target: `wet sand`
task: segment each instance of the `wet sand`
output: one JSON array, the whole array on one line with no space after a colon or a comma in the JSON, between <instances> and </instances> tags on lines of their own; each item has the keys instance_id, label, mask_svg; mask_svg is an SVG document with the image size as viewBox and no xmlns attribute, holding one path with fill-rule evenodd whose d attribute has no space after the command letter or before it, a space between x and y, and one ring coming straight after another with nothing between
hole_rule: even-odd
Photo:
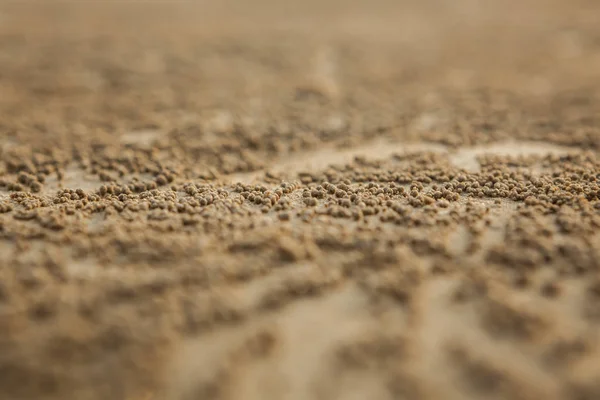
<instances>
[{"instance_id":1,"label":"wet sand","mask_svg":"<svg viewBox=\"0 0 600 400\"><path fill-rule=\"evenodd\" d=\"M233 399L600 399L600 45L599 6L595 1L519 0L489 4L476 1L321 1L294 2L224 0L220 2L8 2L0 5L0 399L109 399L162 400Z\"/></svg>"}]
</instances>

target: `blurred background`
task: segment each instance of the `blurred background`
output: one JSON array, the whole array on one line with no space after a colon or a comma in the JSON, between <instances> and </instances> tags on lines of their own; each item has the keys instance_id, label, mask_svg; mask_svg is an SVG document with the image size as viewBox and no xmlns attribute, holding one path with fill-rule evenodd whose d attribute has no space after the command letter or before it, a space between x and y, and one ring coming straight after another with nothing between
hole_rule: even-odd
<instances>
[{"instance_id":1,"label":"blurred background","mask_svg":"<svg viewBox=\"0 0 600 400\"><path fill-rule=\"evenodd\" d=\"M8 147L26 143L41 148L63 148L100 142L107 146L128 141L137 132L155 132L158 137L177 136L190 162L203 160L220 169L219 157L202 150L197 127L211 124L212 132L243 144L263 135L302 137L289 148L254 149L246 158L288 153L326 141L349 145L348 141L384 135L405 140L434 141L454 145L470 143L472 131L485 131L484 142L513 137L550 140L557 129L572 131L574 144L598 146L597 118L582 117L581 107L598 109L598 92L600 85L600 4L593 0L426 1L356 0L300 1L244 0L200 1L152 1L13 1L0 3L0 136ZM252 161L240 161L237 172L252 169ZM246 137L230 130L233 125L244 126ZM39 132L46 132L52 137L49 143L39 140Z\"/></svg>"}]
</instances>

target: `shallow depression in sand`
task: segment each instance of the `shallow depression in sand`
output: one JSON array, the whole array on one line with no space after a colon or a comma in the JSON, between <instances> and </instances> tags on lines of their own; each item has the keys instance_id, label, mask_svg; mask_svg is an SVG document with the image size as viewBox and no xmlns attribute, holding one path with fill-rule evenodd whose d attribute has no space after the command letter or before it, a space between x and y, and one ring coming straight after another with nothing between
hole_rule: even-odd
<instances>
[{"instance_id":1,"label":"shallow depression in sand","mask_svg":"<svg viewBox=\"0 0 600 400\"><path fill-rule=\"evenodd\" d=\"M428 152L446 154L453 166L469 172L477 172L481 169L477 157L485 155L500 155L512 157L519 157L531 155L560 155L568 153L574 149L568 147L539 142L513 141L494 143L486 145L467 147L456 149L433 143L402 143L379 140L374 142L347 149L340 149L331 147L318 149L307 153L297 154L275 162L269 166L268 171L277 175L283 174L288 176L302 172L312 172L321 170L333 165L344 165L350 163L357 157L362 157L373 160L385 159L397 154L421 152ZM264 175L264 171L256 171L251 173L233 174L226 177L231 182L252 183Z\"/></svg>"}]
</instances>

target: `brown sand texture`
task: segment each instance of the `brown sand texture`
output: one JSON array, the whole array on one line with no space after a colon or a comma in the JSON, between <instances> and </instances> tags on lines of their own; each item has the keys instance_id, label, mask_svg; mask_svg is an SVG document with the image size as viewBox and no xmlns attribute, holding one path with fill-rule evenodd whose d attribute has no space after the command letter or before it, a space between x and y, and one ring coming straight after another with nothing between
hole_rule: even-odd
<instances>
[{"instance_id":1,"label":"brown sand texture","mask_svg":"<svg viewBox=\"0 0 600 400\"><path fill-rule=\"evenodd\" d=\"M427 0L11 1L0 1L0 399L229 400L471 400L600 400L600 2L593 0Z\"/></svg>"}]
</instances>

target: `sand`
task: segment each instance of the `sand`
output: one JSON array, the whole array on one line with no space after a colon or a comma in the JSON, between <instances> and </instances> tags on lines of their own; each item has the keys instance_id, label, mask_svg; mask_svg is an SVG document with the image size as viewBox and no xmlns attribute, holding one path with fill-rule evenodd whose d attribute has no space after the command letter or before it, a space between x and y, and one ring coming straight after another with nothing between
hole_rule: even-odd
<instances>
[{"instance_id":1,"label":"sand","mask_svg":"<svg viewBox=\"0 0 600 400\"><path fill-rule=\"evenodd\" d=\"M129 400L268 399L600 399L600 106L600 4L588 0L462 1L323 1L225 0L217 2L5 2L0 5L0 399L125 399Z\"/></svg>"}]
</instances>

